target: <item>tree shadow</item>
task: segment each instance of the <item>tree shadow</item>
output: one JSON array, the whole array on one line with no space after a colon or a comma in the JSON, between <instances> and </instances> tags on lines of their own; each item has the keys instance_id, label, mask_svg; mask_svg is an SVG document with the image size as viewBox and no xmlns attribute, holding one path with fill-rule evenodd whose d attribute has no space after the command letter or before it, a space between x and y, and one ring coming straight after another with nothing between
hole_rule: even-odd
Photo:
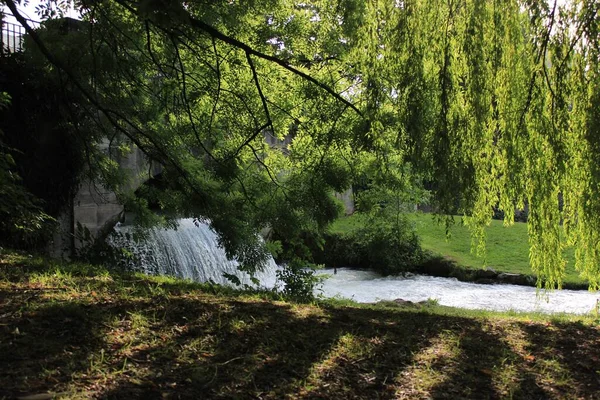
<instances>
[{"instance_id":1,"label":"tree shadow","mask_svg":"<svg viewBox=\"0 0 600 400\"><path fill-rule=\"evenodd\" d=\"M447 315L422 307L354 307L297 305L252 297L234 297L227 291L216 295L200 291L194 283L159 283L132 276L117 284L84 280L83 285L107 285L97 296L81 291L44 297L43 290L0 290L0 397L13 397L50 391L104 398L274 398L292 397L313 398L506 398L592 397L600 391L599 375L594 366L600 358L599 330L576 322L548 324Z\"/></svg>"},{"instance_id":2,"label":"tree shadow","mask_svg":"<svg viewBox=\"0 0 600 400\"><path fill-rule=\"evenodd\" d=\"M103 347L103 333L98 330L99 318L96 306L91 307L76 302L60 303L40 303L26 310L11 309L2 315L0 331L0 369L3 373L0 378L1 395L16 396L22 393L35 393L44 391L48 386L58 386L70 380L70 376L74 373L89 368L89 355ZM106 315L107 310L103 310L101 315ZM31 298L24 301L30 302Z\"/></svg>"},{"instance_id":3,"label":"tree shadow","mask_svg":"<svg viewBox=\"0 0 600 400\"><path fill-rule=\"evenodd\" d=\"M125 321L136 313L152 315L159 308L162 301L158 299L143 300L139 298L89 302L75 299L61 301L44 299L42 290L24 290L16 293L0 290L0 355L0 398L11 398L50 391L55 392L71 391L96 392L103 391L102 387L96 387L92 382L100 380L104 370L115 370L123 365L123 358L115 354L115 348L109 338L116 331L124 331L114 321ZM206 308L215 307L207 302Z\"/></svg>"},{"instance_id":4,"label":"tree shadow","mask_svg":"<svg viewBox=\"0 0 600 400\"><path fill-rule=\"evenodd\" d=\"M171 338L167 349L160 343L136 352L131 359L151 360L146 366L147 372L141 383L132 384L132 380L124 380L103 394L106 398L155 397L190 398L277 398L289 396L312 398L396 398L396 391L402 371L413 362L413 356L428 346L444 327L464 324L465 318L448 317L439 322L439 316L412 310L397 310L291 306L266 302L228 301L222 305L224 310L212 310L213 314L208 317L201 303L177 300L168 305L171 310L165 318L165 326L186 326L185 331ZM211 343L190 353L190 348L195 346L198 338L210 338ZM182 318L193 314L194 309L199 317L194 320ZM176 354L173 349L181 349L186 355Z\"/></svg>"},{"instance_id":5,"label":"tree shadow","mask_svg":"<svg viewBox=\"0 0 600 400\"><path fill-rule=\"evenodd\" d=\"M544 387L556 398L565 397L579 398L589 396L590 393L594 393L596 398L600 393L600 370L598 366L600 361L600 331L598 327L585 325L579 321L573 322L553 321L552 323L542 324L533 324L521 323L521 329L526 333L529 343L526 348L531 354L531 369L539 374L543 373L547 378L538 380L537 385Z\"/></svg>"},{"instance_id":6,"label":"tree shadow","mask_svg":"<svg viewBox=\"0 0 600 400\"><path fill-rule=\"evenodd\" d=\"M494 324L493 322L475 319L469 319L456 328L452 333L455 337L455 348L456 356L449 362L445 362L443 357L438 358L433 368L438 371L443 370L451 364L450 372L431 389L431 398L448 399L460 398L483 399L510 398L543 399L548 398L548 393L536 384L534 375L524 367L527 363L523 356L516 351L513 345L506 338L515 334L510 324Z\"/></svg>"}]
</instances>

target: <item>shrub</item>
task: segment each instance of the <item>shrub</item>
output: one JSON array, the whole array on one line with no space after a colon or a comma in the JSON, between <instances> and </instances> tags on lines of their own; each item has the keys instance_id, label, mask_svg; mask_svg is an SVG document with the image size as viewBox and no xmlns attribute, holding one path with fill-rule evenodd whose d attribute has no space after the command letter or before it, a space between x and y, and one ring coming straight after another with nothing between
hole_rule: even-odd
<instances>
[{"instance_id":1,"label":"shrub","mask_svg":"<svg viewBox=\"0 0 600 400\"><path fill-rule=\"evenodd\" d=\"M410 270L416 265L421 262L423 255L418 238L404 214L398 220L391 222L382 219L376 220L372 220L362 228L354 232L355 241L359 251L358 256L361 264L366 264L372 269L385 275L396 274Z\"/></svg>"},{"instance_id":2,"label":"shrub","mask_svg":"<svg viewBox=\"0 0 600 400\"><path fill-rule=\"evenodd\" d=\"M381 219L367 219L364 226L349 233L340 233L328 234L325 239L325 244L322 251L317 251L315 259L329 267L344 267L370 269L386 275L401 273L412 269L422 261L423 253L418 238L406 216L402 214L397 220L392 221Z\"/></svg>"},{"instance_id":3,"label":"shrub","mask_svg":"<svg viewBox=\"0 0 600 400\"><path fill-rule=\"evenodd\" d=\"M278 280L284 283L284 287L281 289L281 293L288 298L292 299L299 302L311 302L314 298L314 292L317 286L323 281L324 277L317 276L315 271L318 267L314 265L307 266L307 264L302 262L292 262L283 265L281 269L276 272Z\"/></svg>"}]
</instances>

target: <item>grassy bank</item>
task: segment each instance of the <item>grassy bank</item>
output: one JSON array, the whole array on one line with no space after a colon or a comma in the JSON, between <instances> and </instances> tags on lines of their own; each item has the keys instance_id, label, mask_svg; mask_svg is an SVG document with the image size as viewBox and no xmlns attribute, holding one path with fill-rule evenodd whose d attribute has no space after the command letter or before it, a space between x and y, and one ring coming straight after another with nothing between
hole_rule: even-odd
<instances>
[{"instance_id":1,"label":"grassy bank","mask_svg":"<svg viewBox=\"0 0 600 400\"><path fill-rule=\"evenodd\" d=\"M63 265L6 252L0 256L0 398L53 394L60 398L359 398L363 399L386 398L594 398L600 391L600 376L598 369L600 332L593 317L548 317L536 315L508 315L460 310L436 306L362 305L325 302L309 306L277 301L269 294L246 294L213 286L196 284L175 279L115 273L105 269L83 265Z\"/></svg>"},{"instance_id":2,"label":"grassy bank","mask_svg":"<svg viewBox=\"0 0 600 400\"><path fill-rule=\"evenodd\" d=\"M504 227L502 221L493 220L487 230L486 251L485 259L478 257L471 252L471 241L469 229L461 224L461 217L455 217L455 222L450 231L451 235L447 239L444 224L436 221L432 214L416 213L408 215L413 223L423 248L434 254L442 256L455 262L460 266L468 268L477 269L487 266L501 272L524 274L531 274L529 263L529 252L527 227L525 223L517 223L509 227ZM332 227L332 232L349 232L360 227L364 223L360 215L356 214L339 220ZM566 252L567 263L565 283L575 285L584 283L574 267L573 250Z\"/></svg>"}]
</instances>

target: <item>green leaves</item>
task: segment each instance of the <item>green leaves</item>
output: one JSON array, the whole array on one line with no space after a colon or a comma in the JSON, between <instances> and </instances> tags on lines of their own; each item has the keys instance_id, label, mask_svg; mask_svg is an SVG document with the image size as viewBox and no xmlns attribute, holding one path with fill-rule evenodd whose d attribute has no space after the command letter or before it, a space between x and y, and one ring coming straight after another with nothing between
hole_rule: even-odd
<instances>
[{"instance_id":1,"label":"green leaves","mask_svg":"<svg viewBox=\"0 0 600 400\"><path fill-rule=\"evenodd\" d=\"M151 160L163 166L165 179L158 185L174 199L155 202L184 214L210 217L233 254L241 254L254 244L243 236L267 226L295 235L290 244L305 240L298 232L320 232L337 213L330 191L346 189L352 181L363 180L399 197L410 188L408 175L423 177L431 185L435 208L440 212L467 214L475 249L484 250L485 229L496 207L504 211L507 225L513 222L515 208L530 208L531 265L545 288L560 286L563 262L561 252L566 245L578 246L578 267L596 287L600 252L597 246L600 229L600 171L595 162L599 149L598 10L594 2L580 1L561 6L544 2L456 1L313 1L301 3L266 0L248 2L192 3L117 0L84 6L85 23L66 40L48 27L46 45L60 62L44 66L77 81L83 94L80 106L107 136L120 135L143 150ZM81 48L90 49L81 58L75 57ZM106 176L114 173L104 162ZM124 187L117 178L114 187Z\"/></svg>"}]
</instances>

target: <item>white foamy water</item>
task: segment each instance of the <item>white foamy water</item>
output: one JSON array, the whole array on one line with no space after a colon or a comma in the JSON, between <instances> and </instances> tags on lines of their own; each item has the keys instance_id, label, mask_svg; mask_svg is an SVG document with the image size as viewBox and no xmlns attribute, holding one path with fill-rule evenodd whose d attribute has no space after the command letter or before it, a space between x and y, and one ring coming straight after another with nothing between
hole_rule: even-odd
<instances>
[{"instance_id":1,"label":"white foamy water","mask_svg":"<svg viewBox=\"0 0 600 400\"><path fill-rule=\"evenodd\" d=\"M224 277L225 273L237 276L243 284L254 286L248 273L238 271L238 261L227 259L225 252L219 245L217 236L206 223L196 223L192 218L179 219L177 229L168 229L156 228L150 231L148 241L136 243L131 240L117 239L113 240L113 244L130 248L140 262L138 266L145 274L168 275L200 282L212 281L216 283L228 285L232 284ZM263 270L258 272L254 275L260 282L260 286L270 288L275 285L276 277L275 273L277 266L271 257ZM131 231L131 227L125 226L117 226L116 231L122 233L127 233Z\"/></svg>"},{"instance_id":2,"label":"white foamy water","mask_svg":"<svg viewBox=\"0 0 600 400\"><path fill-rule=\"evenodd\" d=\"M322 290L325 297L337 296L350 299L362 303L368 303L386 300L400 299L416 302L435 298L441 305L471 309L480 309L502 311L535 311L547 313L563 312L581 314L587 313L594 309L600 294L586 291L560 290L538 296L535 288L531 287L505 284L487 285L461 282L453 278L445 278L416 275L409 277L383 277L373 272L347 269L338 269L336 275L332 269L321 270L320 273L332 275L323 284Z\"/></svg>"},{"instance_id":3,"label":"white foamy water","mask_svg":"<svg viewBox=\"0 0 600 400\"><path fill-rule=\"evenodd\" d=\"M345 269L338 269L336 275L332 269L326 269L318 273L331 275L323 284L321 291L315 291L327 297L339 296L363 303L400 299L416 302L435 298L441 305L471 309L479 309L503 311L537 311L547 313L561 312L582 314L587 313L594 309L600 294L583 291L562 290L539 296L533 287L502 284L494 285L487 285L461 282L456 279L414 275L410 277L383 277L373 272ZM235 275L244 283L252 285L249 275L237 270L238 263L234 260L228 260L223 249L219 247L216 235L207 224L196 225L192 219L180 219L177 230L169 229L155 229L151 231L147 242L137 243L132 241L116 244L125 245L136 254L141 263L142 271L149 274L169 275L201 282L213 281L222 284L232 284L222 275L225 273ZM269 288L275 287L277 266L271 257L263 271L256 274L261 286ZM123 233L128 232L131 228L122 226L115 229Z\"/></svg>"}]
</instances>

